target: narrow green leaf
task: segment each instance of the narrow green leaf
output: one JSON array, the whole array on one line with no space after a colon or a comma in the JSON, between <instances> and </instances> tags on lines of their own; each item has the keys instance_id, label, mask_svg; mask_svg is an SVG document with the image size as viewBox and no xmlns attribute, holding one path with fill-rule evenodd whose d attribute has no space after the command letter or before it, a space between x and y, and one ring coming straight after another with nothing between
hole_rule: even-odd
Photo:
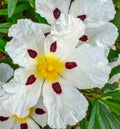
<instances>
[{"instance_id":1,"label":"narrow green leaf","mask_svg":"<svg viewBox=\"0 0 120 129\"><path fill-rule=\"evenodd\" d=\"M6 54L5 50L5 46L7 42L6 40L0 38L0 51Z\"/></svg>"},{"instance_id":2,"label":"narrow green leaf","mask_svg":"<svg viewBox=\"0 0 120 129\"><path fill-rule=\"evenodd\" d=\"M0 32L4 33L8 33L8 29L11 27L12 23L1 23L0 26Z\"/></svg>"},{"instance_id":3,"label":"narrow green leaf","mask_svg":"<svg viewBox=\"0 0 120 129\"><path fill-rule=\"evenodd\" d=\"M24 3L24 4L17 6L14 11L14 14L21 12L30 8L30 5L28 3ZM7 8L5 9L1 9L0 11L0 15L8 15L8 9Z\"/></svg>"},{"instance_id":4,"label":"narrow green leaf","mask_svg":"<svg viewBox=\"0 0 120 129\"><path fill-rule=\"evenodd\" d=\"M98 102L96 101L93 106L91 114L89 123L88 128L89 129L101 129L99 119L99 113Z\"/></svg>"},{"instance_id":5,"label":"narrow green leaf","mask_svg":"<svg viewBox=\"0 0 120 129\"><path fill-rule=\"evenodd\" d=\"M88 123L87 118L85 118L81 121L80 122L80 128L83 129L88 129Z\"/></svg>"},{"instance_id":6,"label":"narrow green leaf","mask_svg":"<svg viewBox=\"0 0 120 129\"><path fill-rule=\"evenodd\" d=\"M110 74L110 78L115 75L119 73L120 73L120 65L119 65L114 68L112 70Z\"/></svg>"},{"instance_id":7,"label":"narrow green leaf","mask_svg":"<svg viewBox=\"0 0 120 129\"><path fill-rule=\"evenodd\" d=\"M110 110L106 105L99 101L98 103L99 107L99 112L100 110L99 115L99 119L101 127L101 129L119 129L120 127L119 117L115 116L113 113L112 114Z\"/></svg>"},{"instance_id":8,"label":"narrow green leaf","mask_svg":"<svg viewBox=\"0 0 120 129\"><path fill-rule=\"evenodd\" d=\"M113 114L110 110L107 105L105 105L102 101L96 100L96 101L93 106L93 108L91 114L90 121L88 127L88 129L119 129L120 125L119 119L120 119L119 117Z\"/></svg>"},{"instance_id":9,"label":"narrow green leaf","mask_svg":"<svg viewBox=\"0 0 120 129\"><path fill-rule=\"evenodd\" d=\"M119 101L120 103L120 90L113 90L115 91L111 91L107 92L101 96L101 99L104 100L111 99L109 100Z\"/></svg>"},{"instance_id":10,"label":"narrow green leaf","mask_svg":"<svg viewBox=\"0 0 120 129\"><path fill-rule=\"evenodd\" d=\"M108 105L112 112L116 113L115 114L120 116L120 104L116 102L109 100L104 100L104 103Z\"/></svg>"},{"instance_id":11,"label":"narrow green leaf","mask_svg":"<svg viewBox=\"0 0 120 129\"><path fill-rule=\"evenodd\" d=\"M19 0L14 0L14 3L13 0L8 0L8 17L10 18L12 16L15 9L16 5L18 1Z\"/></svg>"}]
</instances>

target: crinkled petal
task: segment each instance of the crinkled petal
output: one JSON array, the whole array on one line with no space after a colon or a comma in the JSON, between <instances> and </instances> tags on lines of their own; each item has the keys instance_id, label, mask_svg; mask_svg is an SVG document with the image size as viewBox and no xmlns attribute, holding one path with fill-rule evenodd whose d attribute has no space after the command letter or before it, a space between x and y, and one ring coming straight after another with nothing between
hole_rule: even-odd
<instances>
[{"instance_id":1,"label":"crinkled petal","mask_svg":"<svg viewBox=\"0 0 120 129\"><path fill-rule=\"evenodd\" d=\"M62 76L72 82L75 83L75 86L80 89L86 89L95 87L99 87L99 88L103 87L106 82L107 84L107 82L109 78L109 74L111 70L111 69L108 64L108 61L103 50L103 49L99 48L101 47L96 46L92 46L88 44L84 44L77 48L76 48L73 54L66 62L74 62L78 65L76 67L72 69L68 69L64 70L64 72Z\"/></svg>"},{"instance_id":2,"label":"crinkled petal","mask_svg":"<svg viewBox=\"0 0 120 129\"><path fill-rule=\"evenodd\" d=\"M85 21L88 25L90 27L97 26L109 21L113 19L114 18L115 12L114 6L112 0L75 0L72 4L70 10L70 14L76 17L78 16L85 15L87 16L85 20Z\"/></svg>"},{"instance_id":3,"label":"crinkled petal","mask_svg":"<svg viewBox=\"0 0 120 129\"><path fill-rule=\"evenodd\" d=\"M91 28L86 28L85 36L86 35L88 39L89 40L85 41L80 40L80 43L87 43L95 45L96 44L104 49L108 47L110 47L114 44L116 39L117 39L118 35L118 32L116 26L111 23L108 23L104 25L99 27Z\"/></svg>"},{"instance_id":4,"label":"crinkled petal","mask_svg":"<svg viewBox=\"0 0 120 129\"><path fill-rule=\"evenodd\" d=\"M37 105L34 107L34 111L31 116L33 120L34 119L40 126L45 127L43 126L47 125L47 112L46 108L43 103L43 98L41 97L38 101Z\"/></svg>"},{"instance_id":5,"label":"crinkled petal","mask_svg":"<svg viewBox=\"0 0 120 129\"><path fill-rule=\"evenodd\" d=\"M29 57L31 56L29 56L27 51L29 50L27 49L32 49L36 51L38 54L42 53L43 55L43 43L45 36L44 38L44 34L41 29L41 25L38 24L33 22L30 20L24 19L26 20L21 19L23 20L18 20L18 22L17 24L12 26L9 31L9 36L11 36L14 38L9 42L8 42L6 46L6 50L11 58L12 58L14 63L17 64L21 65L19 66L24 66L36 63L33 61L35 60Z\"/></svg>"},{"instance_id":6,"label":"crinkled petal","mask_svg":"<svg viewBox=\"0 0 120 129\"><path fill-rule=\"evenodd\" d=\"M37 79L33 82L34 77L32 80L32 84L31 81L30 79L27 83L28 78L32 75L34 75L33 70L34 72L34 70L30 68L26 69L22 68L20 68L15 71L14 79L12 80L8 83L3 86L4 94L1 99L2 99L2 102L5 109L13 114L15 114L20 117L24 117L28 115L29 113L29 108L37 104L39 98L41 93L41 89L43 81L44 80ZM31 84L29 84L30 82Z\"/></svg>"},{"instance_id":7,"label":"crinkled petal","mask_svg":"<svg viewBox=\"0 0 120 129\"><path fill-rule=\"evenodd\" d=\"M71 83L66 80L60 79L58 81L61 87L62 91L62 93L60 94L58 94L55 92L54 91L51 84L47 82L46 81L43 87L43 92L44 104L46 107L48 111L48 125L53 128L66 128L67 125L73 125L77 123L77 122L81 120L85 117L88 106L88 103L84 96L76 89L72 86L75 85Z\"/></svg>"},{"instance_id":8,"label":"crinkled petal","mask_svg":"<svg viewBox=\"0 0 120 129\"><path fill-rule=\"evenodd\" d=\"M5 109L2 104L2 101L0 99L0 116L8 117L12 116L10 115L12 114L7 111Z\"/></svg>"},{"instance_id":9,"label":"crinkled petal","mask_svg":"<svg viewBox=\"0 0 120 129\"><path fill-rule=\"evenodd\" d=\"M63 59L68 57L73 51L77 44L79 37L81 37L84 33L85 27L82 21L80 21L80 20L73 17L69 15L66 17L65 15L61 15L60 19L55 22L51 28L51 35L48 36L45 40L45 53L47 54L51 52L50 49L53 43L56 42L56 51L54 53L58 56L56 57L62 58L63 58Z\"/></svg>"},{"instance_id":10,"label":"crinkled petal","mask_svg":"<svg viewBox=\"0 0 120 129\"><path fill-rule=\"evenodd\" d=\"M40 128L30 117L29 120L27 122L23 123L16 122L14 128L12 129L40 129Z\"/></svg>"},{"instance_id":11,"label":"crinkled petal","mask_svg":"<svg viewBox=\"0 0 120 129\"><path fill-rule=\"evenodd\" d=\"M8 64L2 63L0 65L0 81L5 82L9 80L13 75L13 70Z\"/></svg>"},{"instance_id":12,"label":"crinkled petal","mask_svg":"<svg viewBox=\"0 0 120 129\"><path fill-rule=\"evenodd\" d=\"M32 22L30 19L21 19L19 20L18 20L17 24L13 25L10 27L8 35L11 37L12 37L18 40L19 41L20 39L20 41L25 39L29 41L30 40L34 40L33 36L35 36L38 40L38 36L40 40L40 38L44 38L44 36L43 32L48 32L46 31L50 30L50 26L49 25ZM27 43L29 43L28 41ZM22 42L21 43L22 45Z\"/></svg>"},{"instance_id":13,"label":"crinkled petal","mask_svg":"<svg viewBox=\"0 0 120 129\"><path fill-rule=\"evenodd\" d=\"M43 17L45 17L48 22L48 23L52 24L54 21L55 20L58 18L59 18L61 12L62 13L67 14L68 12L69 7L70 3L70 0L57 0L59 1L55 0L36 0L36 12L38 13ZM56 7L57 9L55 13L55 11ZM57 14L56 15L56 16L53 15Z\"/></svg>"},{"instance_id":14,"label":"crinkled petal","mask_svg":"<svg viewBox=\"0 0 120 129\"><path fill-rule=\"evenodd\" d=\"M0 129L12 129L14 126L15 122L16 121L11 118L8 118L8 119L4 121L0 121Z\"/></svg>"}]
</instances>

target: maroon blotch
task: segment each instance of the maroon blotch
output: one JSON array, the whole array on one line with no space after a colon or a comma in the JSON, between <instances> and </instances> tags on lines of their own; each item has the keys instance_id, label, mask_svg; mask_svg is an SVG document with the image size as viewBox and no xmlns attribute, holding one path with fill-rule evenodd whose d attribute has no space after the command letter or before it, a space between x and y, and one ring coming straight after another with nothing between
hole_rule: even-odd
<instances>
[{"instance_id":1,"label":"maroon blotch","mask_svg":"<svg viewBox=\"0 0 120 129\"><path fill-rule=\"evenodd\" d=\"M29 55L31 58L35 58L37 56L37 52L35 50L29 49L27 51Z\"/></svg>"},{"instance_id":2,"label":"maroon blotch","mask_svg":"<svg viewBox=\"0 0 120 129\"><path fill-rule=\"evenodd\" d=\"M41 115L45 114L47 112L45 111L41 108L36 108L35 111L36 114Z\"/></svg>"},{"instance_id":3,"label":"maroon blotch","mask_svg":"<svg viewBox=\"0 0 120 129\"><path fill-rule=\"evenodd\" d=\"M61 94L62 92L61 86L60 86L59 82L56 82L52 84L52 87L55 93L57 94Z\"/></svg>"},{"instance_id":4,"label":"maroon blotch","mask_svg":"<svg viewBox=\"0 0 120 129\"><path fill-rule=\"evenodd\" d=\"M82 15L77 16L77 18L81 19L82 21L86 21L85 20L87 17L88 16L84 14Z\"/></svg>"},{"instance_id":5,"label":"maroon blotch","mask_svg":"<svg viewBox=\"0 0 120 129\"><path fill-rule=\"evenodd\" d=\"M56 41L52 43L50 47L50 52L56 52L57 48L57 42Z\"/></svg>"},{"instance_id":6,"label":"maroon blotch","mask_svg":"<svg viewBox=\"0 0 120 129\"><path fill-rule=\"evenodd\" d=\"M78 39L84 42L86 42L88 40L88 36L87 35L84 35Z\"/></svg>"},{"instance_id":7,"label":"maroon blotch","mask_svg":"<svg viewBox=\"0 0 120 129\"><path fill-rule=\"evenodd\" d=\"M28 127L27 123L23 123L20 125L20 129L28 129Z\"/></svg>"},{"instance_id":8,"label":"maroon blotch","mask_svg":"<svg viewBox=\"0 0 120 129\"><path fill-rule=\"evenodd\" d=\"M76 62L67 62L66 61L65 66L67 69L72 69L76 67L77 67L77 66Z\"/></svg>"},{"instance_id":9,"label":"maroon blotch","mask_svg":"<svg viewBox=\"0 0 120 129\"><path fill-rule=\"evenodd\" d=\"M10 118L8 117L0 116L0 121L3 121L1 122L8 120Z\"/></svg>"},{"instance_id":10,"label":"maroon blotch","mask_svg":"<svg viewBox=\"0 0 120 129\"><path fill-rule=\"evenodd\" d=\"M53 11L54 18L57 19L60 17L61 11L57 8L56 7Z\"/></svg>"},{"instance_id":11,"label":"maroon blotch","mask_svg":"<svg viewBox=\"0 0 120 129\"><path fill-rule=\"evenodd\" d=\"M29 85L33 84L36 80L36 77L34 75L30 75L27 80L25 85Z\"/></svg>"}]
</instances>

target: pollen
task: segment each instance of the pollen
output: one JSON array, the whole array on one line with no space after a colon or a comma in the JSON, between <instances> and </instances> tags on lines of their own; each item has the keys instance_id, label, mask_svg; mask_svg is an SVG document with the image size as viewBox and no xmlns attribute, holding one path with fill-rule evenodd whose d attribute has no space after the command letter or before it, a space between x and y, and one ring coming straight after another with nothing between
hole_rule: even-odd
<instances>
[{"instance_id":1,"label":"pollen","mask_svg":"<svg viewBox=\"0 0 120 129\"><path fill-rule=\"evenodd\" d=\"M54 54L50 54L52 55L42 56L38 57L37 60L37 66L36 73L37 77L41 77L48 80L49 81L55 81L59 76L63 70L64 66L64 63L55 57Z\"/></svg>"}]
</instances>

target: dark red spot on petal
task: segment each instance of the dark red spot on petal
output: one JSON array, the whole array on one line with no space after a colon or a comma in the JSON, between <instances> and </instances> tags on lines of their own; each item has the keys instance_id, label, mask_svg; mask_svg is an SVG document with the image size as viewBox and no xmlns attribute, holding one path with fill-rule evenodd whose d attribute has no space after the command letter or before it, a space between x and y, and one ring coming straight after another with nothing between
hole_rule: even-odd
<instances>
[{"instance_id":1,"label":"dark red spot on petal","mask_svg":"<svg viewBox=\"0 0 120 129\"><path fill-rule=\"evenodd\" d=\"M28 127L27 123L24 123L20 125L20 129L28 129Z\"/></svg>"},{"instance_id":2,"label":"dark red spot on petal","mask_svg":"<svg viewBox=\"0 0 120 129\"><path fill-rule=\"evenodd\" d=\"M0 116L0 121L3 121L1 122L8 120L10 118L8 117Z\"/></svg>"},{"instance_id":3,"label":"dark red spot on petal","mask_svg":"<svg viewBox=\"0 0 120 129\"><path fill-rule=\"evenodd\" d=\"M29 85L33 84L36 80L36 77L34 75L30 75L27 80L26 84L24 85Z\"/></svg>"},{"instance_id":4,"label":"dark red spot on petal","mask_svg":"<svg viewBox=\"0 0 120 129\"><path fill-rule=\"evenodd\" d=\"M66 61L65 66L67 69L72 69L76 67L77 67L77 66L76 62L67 62Z\"/></svg>"},{"instance_id":5,"label":"dark red spot on petal","mask_svg":"<svg viewBox=\"0 0 120 129\"><path fill-rule=\"evenodd\" d=\"M41 108L36 108L35 111L36 114L41 115L45 114L47 112L45 111Z\"/></svg>"},{"instance_id":6,"label":"dark red spot on petal","mask_svg":"<svg viewBox=\"0 0 120 129\"><path fill-rule=\"evenodd\" d=\"M81 19L82 21L86 21L85 20L87 17L88 16L84 14L82 15L77 16L77 18Z\"/></svg>"},{"instance_id":7,"label":"dark red spot on petal","mask_svg":"<svg viewBox=\"0 0 120 129\"><path fill-rule=\"evenodd\" d=\"M49 32L45 33L44 34L46 38L50 33L51 32Z\"/></svg>"},{"instance_id":8,"label":"dark red spot on petal","mask_svg":"<svg viewBox=\"0 0 120 129\"><path fill-rule=\"evenodd\" d=\"M83 35L83 36L78 39L85 42L88 40L88 36L87 35Z\"/></svg>"},{"instance_id":9,"label":"dark red spot on petal","mask_svg":"<svg viewBox=\"0 0 120 129\"><path fill-rule=\"evenodd\" d=\"M56 82L52 84L52 87L55 93L60 94L62 93L62 90L60 85L59 82Z\"/></svg>"},{"instance_id":10,"label":"dark red spot on petal","mask_svg":"<svg viewBox=\"0 0 120 129\"><path fill-rule=\"evenodd\" d=\"M56 52L57 48L57 42L56 41L52 43L50 47L50 52Z\"/></svg>"},{"instance_id":11,"label":"dark red spot on petal","mask_svg":"<svg viewBox=\"0 0 120 129\"><path fill-rule=\"evenodd\" d=\"M53 11L54 18L57 19L60 17L61 11L57 8L56 7Z\"/></svg>"},{"instance_id":12,"label":"dark red spot on petal","mask_svg":"<svg viewBox=\"0 0 120 129\"><path fill-rule=\"evenodd\" d=\"M31 58L35 58L37 56L37 52L35 50L29 49L27 51L29 55Z\"/></svg>"}]
</instances>

